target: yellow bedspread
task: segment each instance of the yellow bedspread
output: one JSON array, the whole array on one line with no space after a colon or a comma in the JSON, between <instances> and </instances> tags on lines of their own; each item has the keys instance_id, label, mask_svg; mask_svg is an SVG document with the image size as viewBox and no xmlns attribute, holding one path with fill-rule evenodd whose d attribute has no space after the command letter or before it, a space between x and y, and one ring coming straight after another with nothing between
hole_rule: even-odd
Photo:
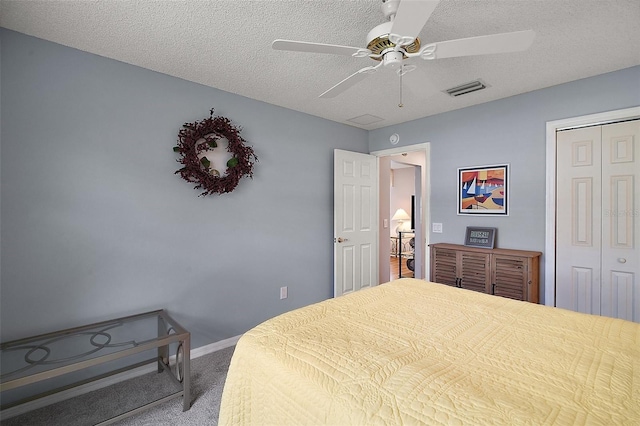
<instances>
[{"instance_id":1,"label":"yellow bedspread","mask_svg":"<svg viewBox=\"0 0 640 426\"><path fill-rule=\"evenodd\" d=\"M232 359L223 394L219 421L221 425L257 424L276 425L408 425L412 424L455 425L640 425L640 324L521 302L413 279L403 279L283 314L250 330L239 341Z\"/></svg>"}]
</instances>

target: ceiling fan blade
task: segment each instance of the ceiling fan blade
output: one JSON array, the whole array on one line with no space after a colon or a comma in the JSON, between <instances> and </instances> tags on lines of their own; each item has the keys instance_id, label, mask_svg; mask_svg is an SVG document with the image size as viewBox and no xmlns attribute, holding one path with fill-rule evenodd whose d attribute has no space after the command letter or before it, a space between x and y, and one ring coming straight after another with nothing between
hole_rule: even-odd
<instances>
[{"instance_id":1,"label":"ceiling fan blade","mask_svg":"<svg viewBox=\"0 0 640 426\"><path fill-rule=\"evenodd\" d=\"M343 80L326 91L319 95L319 98L332 98L340 94L349 88L353 86L359 82L365 79L371 74L375 72L382 64L382 62L377 65L364 68L359 70Z\"/></svg>"},{"instance_id":2,"label":"ceiling fan blade","mask_svg":"<svg viewBox=\"0 0 640 426\"><path fill-rule=\"evenodd\" d=\"M293 51L315 53L334 54L352 56L367 56L371 54L371 50L354 47L317 43L297 41L277 39L272 44L272 48L276 50Z\"/></svg>"},{"instance_id":3,"label":"ceiling fan blade","mask_svg":"<svg viewBox=\"0 0 640 426\"><path fill-rule=\"evenodd\" d=\"M533 30L522 31L467 38L447 41L435 43L435 59L478 55L504 53L522 51L528 49L532 44L536 34Z\"/></svg>"},{"instance_id":4,"label":"ceiling fan blade","mask_svg":"<svg viewBox=\"0 0 640 426\"><path fill-rule=\"evenodd\" d=\"M417 37L438 4L441 0L401 0L391 28L390 33L400 36L406 40L398 44L409 44Z\"/></svg>"}]
</instances>

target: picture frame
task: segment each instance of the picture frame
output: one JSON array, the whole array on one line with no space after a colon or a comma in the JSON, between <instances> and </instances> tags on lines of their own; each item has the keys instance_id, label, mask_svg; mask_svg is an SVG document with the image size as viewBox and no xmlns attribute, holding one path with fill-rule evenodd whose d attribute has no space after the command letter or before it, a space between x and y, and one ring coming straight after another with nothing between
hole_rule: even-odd
<instances>
[{"instance_id":1,"label":"picture frame","mask_svg":"<svg viewBox=\"0 0 640 426\"><path fill-rule=\"evenodd\" d=\"M465 237L464 244L465 246L474 247L488 248L493 249L495 246L495 240L497 228L480 227L467 227Z\"/></svg>"},{"instance_id":2,"label":"picture frame","mask_svg":"<svg viewBox=\"0 0 640 426\"><path fill-rule=\"evenodd\" d=\"M458 215L494 216L508 216L509 212L509 173L510 169L508 164L502 164L498 165L492 165L458 168L457 205L457 211Z\"/></svg>"}]
</instances>

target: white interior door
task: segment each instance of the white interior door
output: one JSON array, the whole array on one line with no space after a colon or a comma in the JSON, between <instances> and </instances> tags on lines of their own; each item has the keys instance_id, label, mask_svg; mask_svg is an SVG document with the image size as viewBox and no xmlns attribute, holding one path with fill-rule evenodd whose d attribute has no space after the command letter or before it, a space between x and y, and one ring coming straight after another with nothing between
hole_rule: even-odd
<instances>
[{"instance_id":1,"label":"white interior door","mask_svg":"<svg viewBox=\"0 0 640 426\"><path fill-rule=\"evenodd\" d=\"M640 246L640 191L640 151L640 120L631 121L602 126L602 160L603 164L602 181L603 218L602 227L602 269L601 314L607 316L640 322Z\"/></svg>"},{"instance_id":2,"label":"white interior door","mask_svg":"<svg viewBox=\"0 0 640 426\"><path fill-rule=\"evenodd\" d=\"M559 132L557 136L556 241L556 306L586 313L598 314L640 322L640 227L638 220L640 213L640 161L638 157L640 134L640 120L590 127Z\"/></svg>"},{"instance_id":3,"label":"white interior door","mask_svg":"<svg viewBox=\"0 0 640 426\"><path fill-rule=\"evenodd\" d=\"M600 280L601 236L601 131L598 126L559 132L557 136L557 197L556 220L557 224L556 275L556 306L584 313L600 314L600 296L601 284Z\"/></svg>"},{"instance_id":4,"label":"white interior door","mask_svg":"<svg viewBox=\"0 0 640 426\"><path fill-rule=\"evenodd\" d=\"M334 297L377 285L378 279L378 177L377 156L335 149L334 154Z\"/></svg>"}]
</instances>

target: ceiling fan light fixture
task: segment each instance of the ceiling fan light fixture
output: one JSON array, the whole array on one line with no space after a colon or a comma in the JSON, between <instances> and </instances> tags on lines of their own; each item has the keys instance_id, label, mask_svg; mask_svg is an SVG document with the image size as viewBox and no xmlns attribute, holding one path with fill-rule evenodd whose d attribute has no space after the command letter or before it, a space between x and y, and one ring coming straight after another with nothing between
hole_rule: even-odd
<instances>
[{"instance_id":1,"label":"ceiling fan light fixture","mask_svg":"<svg viewBox=\"0 0 640 426\"><path fill-rule=\"evenodd\" d=\"M443 91L453 97L455 97L466 94L485 89L485 88L490 87L480 80L476 80L468 83L466 83Z\"/></svg>"}]
</instances>

